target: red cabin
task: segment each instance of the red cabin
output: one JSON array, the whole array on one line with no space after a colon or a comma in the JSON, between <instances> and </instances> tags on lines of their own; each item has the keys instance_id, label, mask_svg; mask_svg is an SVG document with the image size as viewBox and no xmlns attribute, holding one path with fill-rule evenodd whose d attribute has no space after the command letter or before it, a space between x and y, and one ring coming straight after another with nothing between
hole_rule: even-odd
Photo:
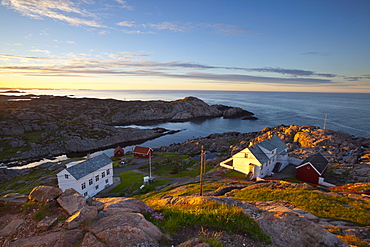
<instances>
[{"instance_id":1,"label":"red cabin","mask_svg":"<svg viewBox=\"0 0 370 247\"><path fill-rule=\"evenodd\" d=\"M119 145L114 151L114 157L123 157L124 155L124 151Z\"/></svg>"},{"instance_id":2,"label":"red cabin","mask_svg":"<svg viewBox=\"0 0 370 247\"><path fill-rule=\"evenodd\" d=\"M135 146L135 148L133 150L134 157L143 158L150 158L152 156L153 152L153 150L152 149L147 147Z\"/></svg>"},{"instance_id":3,"label":"red cabin","mask_svg":"<svg viewBox=\"0 0 370 247\"><path fill-rule=\"evenodd\" d=\"M320 180L324 181L323 177L325 174L327 170L329 162L321 153L317 153L315 154L310 156L305 160L297 167L296 168L296 178L307 182L316 184L320 184L321 182Z\"/></svg>"}]
</instances>

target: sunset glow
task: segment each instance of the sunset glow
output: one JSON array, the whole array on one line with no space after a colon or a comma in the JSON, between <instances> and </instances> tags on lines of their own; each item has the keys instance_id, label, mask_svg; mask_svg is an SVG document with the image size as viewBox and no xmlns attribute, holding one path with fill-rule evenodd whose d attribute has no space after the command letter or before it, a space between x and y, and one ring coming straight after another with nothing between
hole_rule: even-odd
<instances>
[{"instance_id":1,"label":"sunset glow","mask_svg":"<svg viewBox=\"0 0 370 247\"><path fill-rule=\"evenodd\" d=\"M345 0L333 1L190 1L103 1L44 0L40 1L16 0L2 0L0 6L1 35L0 42L0 88L105 89L138 89L269 91L340 92L353 92L370 93L370 2L366 0L352 1Z\"/></svg>"}]
</instances>

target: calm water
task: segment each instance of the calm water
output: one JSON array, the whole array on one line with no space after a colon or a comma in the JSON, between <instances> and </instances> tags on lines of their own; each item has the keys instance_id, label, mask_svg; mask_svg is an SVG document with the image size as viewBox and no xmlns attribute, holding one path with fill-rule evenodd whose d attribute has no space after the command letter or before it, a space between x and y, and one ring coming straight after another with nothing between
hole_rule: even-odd
<instances>
[{"instance_id":1,"label":"calm water","mask_svg":"<svg viewBox=\"0 0 370 247\"><path fill-rule=\"evenodd\" d=\"M161 137L141 144L154 148L175 143L181 143L189 139L208 136L213 133L221 133L233 131L242 132L254 132L266 127L274 127L281 124L290 125L311 125L323 127L325 115L327 114L326 128L358 136L370 138L370 94L323 93L297 93L273 92L195 91L142 91L120 90L25 90L23 94L65 95L75 97L111 98L121 100L175 100L190 96L198 97L209 104L222 104L242 108L252 112L260 119L254 120L224 119L220 118L181 123L167 123L149 126L153 127L161 127L173 130L184 130L175 134ZM113 149L103 150L108 155L113 155ZM125 151L131 151L133 146L125 147ZM44 161L28 164L34 166L44 162ZM66 158L61 156L60 160Z\"/></svg>"},{"instance_id":2,"label":"calm water","mask_svg":"<svg viewBox=\"0 0 370 247\"><path fill-rule=\"evenodd\" d=\"M24 90L25 93L43 94L52 95L66 95L74 97L79 97L110 98L122 100L175 100L190 96L194 96L199 98L210 104L222 104L230 106L239 107L254 113L259 119L254 121L234 119L224 119L220 118L194 122L176 123L167 123L151 126L177 130L182 129L179 133L162 137L148 142L145 144L154 147L180 142L198 137L203 137L213 133L222 133L231 131L244 132L258 131L266 127L273 127L281 124L290 125L311 125L323 127L325 115L327 114L326 128L350 134L356 136L360 136L370 138L370 94L324 93L298 93L276 92L214 91L143 91L121 90Z\"/></svg>"}]
</instances>

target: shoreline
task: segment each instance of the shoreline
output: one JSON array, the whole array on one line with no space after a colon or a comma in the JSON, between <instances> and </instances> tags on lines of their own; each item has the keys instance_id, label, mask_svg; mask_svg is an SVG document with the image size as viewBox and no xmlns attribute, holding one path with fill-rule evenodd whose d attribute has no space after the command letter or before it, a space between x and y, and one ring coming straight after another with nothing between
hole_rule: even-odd
<instances>
[{"instance_id":1,"label":"shoreline","mask_svg":"<svg viewBox=\"0 0 370 247\"><path fill-rule=\"evenodd\" d=\"M105 100L94 98L85 98L77 99L64 96L38 96L34 95L20 96L6 96L0 95L0 119L2 126L0 130L0 152L2 153L0 162L15 166L34 161L38 161L44 158L50 158L62 155L75 156L80 156L88 153L122 145L127 146L142 143L167 135L174 134L182 130L171 130L159 127L146 129L124 127L130 125L139 124L143 126L154 125L160 123L178 123L196 121L204 121L208 119L224 117L224 119L233 118L251 117L255 114L240 108L221 105L209 105L196 97L187 97L174 101L165 101L161 100L151 101L122 101L109 99Z\"/></svg>"}]
</instances>

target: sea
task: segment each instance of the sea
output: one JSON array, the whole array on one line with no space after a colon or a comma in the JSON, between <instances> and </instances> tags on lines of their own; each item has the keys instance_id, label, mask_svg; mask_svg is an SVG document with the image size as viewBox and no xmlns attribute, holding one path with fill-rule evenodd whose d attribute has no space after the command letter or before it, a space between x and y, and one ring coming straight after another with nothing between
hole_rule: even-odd
<instances>
[{"instance_id":1,"label":"sea","mask_svg":"<svg viewBox=\"0 0 370 247\"><path fill-rule=\"evenodd\" d=\"M287 125L310 125L342 132L358 137L370 138L370 93L330 93L296 92L266 92L244 91L189 91L167 90L21 90L21 94L0 92L1 94L20 95L32 94L39 95L45 95L66 96L80 98L86 97L90 98L113 99L128 101L133 100L159 100L172 101L191 96L201 99L210 105L219 104L240 108L254 113L258 120L225 119L219 118L177 123L165 123L146 126L130 126L140 128L153 128L160 127L172 130L182 130L177 133L160 137L140 144L154 148L175 143L181 143L187 140L207 136L214 133L237 132L255 132L267 127L274 127L282 124ZM132 150L130 146L124 147L126 152ZM113 150L105 150L110 154Z\"/></svg>"}]
</instances>

